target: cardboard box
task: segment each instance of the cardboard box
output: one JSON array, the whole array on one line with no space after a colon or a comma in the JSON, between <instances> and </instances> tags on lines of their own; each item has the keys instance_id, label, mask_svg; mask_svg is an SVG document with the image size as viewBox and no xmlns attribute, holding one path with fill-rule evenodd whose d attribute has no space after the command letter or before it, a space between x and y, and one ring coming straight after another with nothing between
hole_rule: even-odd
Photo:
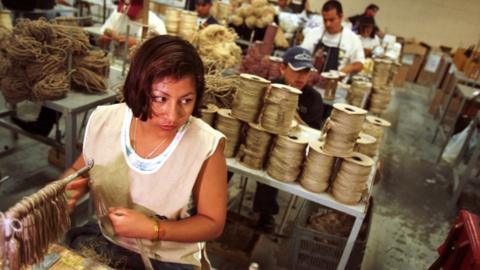
<instances>
[{"instance_id":1,"label":"cardboard box","mask_svg":"<svg viewBox=\"0 0 480 270\"><path fill-rule=\"evenodd\" d=\"M435 49L430 51L424 62L423 67L421 70L416 82L421 85L427 86L429 87L435 85L442 79L445 74L445 69L448 64L446 61L445 56L440 50Z\"/></svg>"},{"instance_id":2,"label":"cardboard box","mask_svg":"<svg viewBox=\"0 0 480 270\"><path fill-rule=\"evenodd\" d=\"M411 82L415 82L420 71L426 54L428 53L429 48L425 47L427 46L416 43L408 43L404 45L403 51L403 55L401 59L401 63L405 66L409 67L407 75L406 80Z\"/></svg>"},{"instance_id":3,"label":"cardboard box","mask_svg":"<svg viewBox=\"0 0 480 270\"><path fill-rule=\"evenodd\" d=\"M437 90L434 97L433 98L429 108L429 113L433 114L434 116L436 113L436 117L441 117L440 112L438 112L438 109L440 105L445 105L447 97L448 99L448 94L441 90ZM457 96L454 96L448 108L448 111L446 117L446 121L453 120L461 102L461 98Z\"/></svg>"},{"instance_id":4,"label":"cardboard box","mask_svg":"<svg viewBox=\"0 0 480 270\"><path fill-rule=\"evenodd\" d=\"M456 66L458 70L463 70L463 67L468 59L468 58L465 54L466 49L462 48L458 48L455 53L454 56L453 61Z\"/></svg>"},{"instance_id":5,"label":"cardboard box","mask_svg":"<svg viewBox=\"0 0 480 270\"><path fill-rule=\"evenodd\" d=\"M406 80L409 68L409 66L403 65L401 66L400 66L396 75L395 74L394 82L394 86L401 87L403 87Z\"/></svg>"}]
</instances>

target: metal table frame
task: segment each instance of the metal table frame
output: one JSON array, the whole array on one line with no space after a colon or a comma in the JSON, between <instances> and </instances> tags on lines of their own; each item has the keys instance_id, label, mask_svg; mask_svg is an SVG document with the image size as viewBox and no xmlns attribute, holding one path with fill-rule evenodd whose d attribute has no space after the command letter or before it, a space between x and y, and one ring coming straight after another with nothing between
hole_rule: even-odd
<instances>
[{"instance_id":1,"label":"metal table frame","mask_svg":"<svg viewBox=\"0 0 480 270\"><path fill-rule=\"evenodd\" d=\"M272 178L264 171L257 170L246 167L233 158L227 158L228 171L239 174L243 177L247 177L260 183L268 185L277 189L319 204L336 210L355 217L355 221L342 254L337 270L343 270L346 266L354 245L359 233L368 208L368 203L362 202L356 205L346 205L338 202L328 193L316 193L308 191L297 182L291 183L282 182ZM369 177L368 190L371 191L371 189L376 170L376 166L372 166L372 171ZM290 198L289 207L293 202L293 197Z\"/></svg>"}]
</instances>

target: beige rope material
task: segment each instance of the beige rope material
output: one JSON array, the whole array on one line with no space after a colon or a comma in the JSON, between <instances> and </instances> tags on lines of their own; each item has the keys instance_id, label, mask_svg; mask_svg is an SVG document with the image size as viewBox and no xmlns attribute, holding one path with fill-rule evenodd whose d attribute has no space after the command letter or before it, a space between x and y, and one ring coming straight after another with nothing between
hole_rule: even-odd
<instances>
[{"instance_id":1,"label":"beige rope material","mask_svg":"<svg viewBox=\"0 0 480 270\"><path fill-rule=\"evenodd\" d=\"M262 107L262 103L266 92L271 82L269 81L257 76L249 74L241 74L237 89L235 93L233 102L232 107L232 115L236 118L246 122L257 123L257 120Z\"/></svg>"},{"instance_id":2,"label":"beige rope material","mask_svg":"<svg viewBox=\"0 0 480 270\"><path fill-rule=\"evenodd\" d=\"M327 189L329 185L329 181L332 171L334 162L336 158L325 153L322 149L323 143L316 141L314 142L310 142L308 148L308 154L304 166L300 180L301 185L306 189L313 192L323 192Z\"/></svg>"},{"instance_id":3,"label":"beige rope material","mask_svg":"<svg viewBox=\"0 0 480 270\"><path fill-rule=\"evenodd\" d=\"M271 86L267 91L264 101L264 105L260 117L260 122L261 126L271 133L276 134L287 135L291 127L292 121L294 119L299 97L301 91L295 88L281 84L271 84Z\"/></svg>"},{"instance_id":4,"label":"beige rope material","mask_svg":"<svg viewBox=\"0 0 480 270\"><path fill-rule=\"evenodd\" d=\"M292 136L277 136L269 159L267 163L267 172L271 177L284 182L294 182L299 176L301 172L303 163L305 156L305 152L308 142L307 138Z\"/></svg>"},{"instance_id":5,"label":"beige rope material","mask_svg":"<svg viewBox=\"0 0 480 270\"><path fill-rule=\"evenodd\" d=\"M238 77L236 76L223 76L218 69L209 69L205 77L205 92L202 101L202 105L214 104L220 108L224 108L231 109L233 101L234 94L236 90Z\"/></svg>"},{"instance_id":6,"label":"beige rope material","mask_svg":"<svg viewBox=\"0 0 480 270\"><path fill-rule=\"evenodd\" d=\"M339 79L340 79L338 75L337 74L333 74L329 72L324 72L320 74L322 75L321 76L326 79L326 83L324 88L325 90L324 94L323 99L328 100L334 100Z\"/></svg>"},{"instance_id":7,"label":"beige rope material","mask_svg":"<svg viewBox=\"0 0 480 270\"><path fill-rule=\"evenodd\" d=\"M362 103L364 95L371 90L373 84L367 81L362 77L360 78L356 76L354 76L350 89L348 92L347 98L347 102L351 105L355 106L360 107Z\"/></svg>"},{"instance_id":8,"label":"beige rope material","mask_svg":"<svg viewBox=\"0 0 480 270\"><path fill-rule=\"evenodd\" d=\"M202 106L201 111L201 115L202 113L201 119L208 124L213 127L215 123L215 117L217 112L219 108L216 105L212 104L207 104L206 106Z\"/></svg>"},{"instance_id":9,"label":"beige rope material","mask_svg":"<svg viewBox=\"0 0 480 270\"><path fill-rule=\"evenodd\" d=\"M260 126L258 124L254 124L250 123L248 129L245 143L240 146L237 156L237 159L244 165L251 168L256 169L263 169L265 158L269 150L271 141L273 136Z\"/></svg>"},{"instance_id":10,"label":"beige rope material","mask_svg":"<svg viewBox=\"0 0 480 270\"><path fill-rule=\"evenodd\" d=\"M378 152L378 151L383 140L384 134L384 129L385 127L389 127L391 126L390 122L387 121L381 118L374 116L370 115L366 117L366 121L363 125L362 132L371 136L375 138L376 142L370 147L375 147L378 149L374 152ZM372 157L371 155L367 154L372 152L367 152L366 154ZM363 148L362 152L363 154L365 150ZM374 151L371 148L370 151Z\"/></svg>"},{"instance_id":11,"label":"beige rope material","mask_svg":"<svg viewBox=\"0 0 480 270\"><path fill-rule=\"evenodd\" d=\"M367 156L359 153L354 153L352 157L344 158L332 186L332 196L338 201L345 204L355 204L359 202L367 188L367 183L374 161Z\"/></svg>"},{"instance_id":12,"label":"beige rope material","mask_svg":"<svg viewBox=\"0 0 480 270\"><path fill-rule=\"evenodd\" d=\"M338 157L349 157L353 152L355 143L361 130L367 111L357 107L346 104L337 103L333 105L334 109L332 111L331 115L327 120L322 130L322 138L325 142L323 151L331 155Z\"/></svg>"},{"instance_id":13,"label":"beige rope material","mask_svg":"<svg viewBox=\"0 0 480 270\"><path fill-rule=\"evenodd\" d=\"M384 112L388 107L389 103L391 99L391 92L392 88L391 83L391 73L392 61L383 59L375 59L374 62L373 78L372 80L373 88L373 92L370 99L370 106L369 110L373 113L380 114Z\"/></svg>"},{"instance_id":14,"label":"beige rope material","mask_svg":"<svg viewBox=\"0 0 480 270\"><path fill-rule=\"evenodd\" d=\"M379 145L377 139L374 137L365 133L361 132L359 135L359 137L356 142L355 151L366 155L372 158L376 156L378 151Z\"/></svg>"},{"instance_id":15,"label":"beige rope material","mask_svg":"<svg viewBox=\"0 0 480 270\"><path fill-rule=\"evenodd\" d=\"M242 122L233 117L231 113L231 110L227 109L219 109L217 113L217 119L216 123L215 128L221 132L226 136L226 143L224 151L224 154L227 158L235 156L236 150L240 140L240 134L242 126Z\"/></svg>"}]
</instances>

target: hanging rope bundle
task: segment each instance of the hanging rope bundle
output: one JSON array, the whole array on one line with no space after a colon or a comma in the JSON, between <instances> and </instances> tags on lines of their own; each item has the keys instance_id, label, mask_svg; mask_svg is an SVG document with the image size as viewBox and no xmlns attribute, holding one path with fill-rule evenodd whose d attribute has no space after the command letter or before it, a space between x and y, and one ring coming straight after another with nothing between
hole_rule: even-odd
<instances>
[{"instance_id":1,"label":"hanging rope bundle","mask_svg":"<svg viewBox=\"0 0 480 270\"><path fill-rule=\"evenodd\" d=\"M256 169L263 169L265 158L269 148L272 137L272 135L270 134L258 124L249 123L249 129L248 129L245 143L240 146L237 156L238 160L244 165L251 168Z\"/></svg>"},{"instance_id":2,"label":"hanging rope bundle","mask_svg":"<svg viewBox=\"0 0 480 270\"><path fill-rule=\"evenodd\" d=\"M217 119L216 123L215 128L221 132L226 136L226 143L225 147L224 152L225 157L229 158L234 156L240 139L240 134L242 126L242 122L233 117L231 113L231 110L227 109L219 109L217 112Z\"/></svg>"},{"instance_id":3,"label":"hanging rope bundle","mask_svg":"<svg viewBox=\"0 0 480 270\"><path fill-rule=\"evenodd\" d=\"M382 130L386 127L390 127L391 126L390 122L378 117L369 115L366 119L365 123L363 125L363 133L365 133L372 136L376 139L377 149L380 147L381 143L383 140L384 134L384 130Z\"/></svg>"},{"instance_id":4,"label":"hanging rope bundle","mask_svg":"<svg viewBox=\"0 0 480 270\"><path fill-rule=\"evenodd\" d=\"M363 194L367 188L367 183L374 161L367 156L359 153L354 153L352 157L344 158L332 186L332 193L335 199L340 202L346 204L355 204L359 202Z\"/></svg>"},{"instance_id":5,"label":"hanging rope bundle","mask_svg":"<svg viewBox=\"0 0 480 270\"><path fill-rule=\"evenodd\" d=\"M261 126L271 133L283 135L288 133L291 127L292 121L294 118L298 104L299 95L301 94L301 91L295 88L281 84L272 84L265 96L264 105L260 117Z\"/></svg>"},{"instance_id":6,"label":"hanging rope bundle","mask_svg":"<svg viewBox=\"0 0 480 270\"><path fill-rule=\"evenodd\" d=\"M336 92L337 86L339 79L339 75L328 72L324 72L320 74L322 75L321 76L326 79L325 91L324 94L323 99L328 100L334 100Z\"/></svg>"},{"instance_id":7,"label":"hanging rope bundle","mask_svg":"<svg viewBox=\"0 0 480 270\"><path fill-rule=\"evenodd\" d=\"M350 88L350 92L348 90L347 101L349 104L357 107L361 107L364 96L371 91L372 87L372 83L369 82L362 79L357 79L356 81L354 78Z\"/></svg>"},{"instance_id":8,"label":"hanging rope bundle","mask_svg":"<svg viewBox=\"0 0 480 270\"><path fill-rule=\"evenodd\" d=\"M206 106L202 106L201 111L202 116L201 119L211 126L213 127L215 122L215 117L218 110L218 108L216 105L212 104L207 104Z\"/></svg>"},{"instance_id":9,"label":"hanging rope bundle","mask_svg":"<svg viewBox=\"0 0 480 270\"><path fill-rule=\"evenodd\" d=\"M215 104L220 108L225 108L232 109L233 97L236 90L236 81L238 80L237 76L223 76L220 70L216 69L209 69L205 76L205 91L202 100L203 105L211 104Z\"/></svg>"},{"instance_id":10,"label":"hanging rope bundle","mask_svg":"<svg viewBox=\"0 0 480 270\"><path fill-rule=\"evenodd\" d=\"M323 138L325 142L323 150L329 154L338 157L350 157L354 149L354 146L362 127L367 111L357 107L346 104L337 103L333 105L333 109L331 115L326 121L322 130Z\"/></svg>"},{"instance_id":11,"label":"hanging rope bundle","mask_svg":"<svg viewBox=\"0 0 480 270\"><path fill-rule=\"evenodd\" d=\"M330 175L331 175L335 159L336 158L325 153L322 149L322 143L318 141L314 141L309 143L308 154L305 162L303 171L300 180L301 185L306 189L313 192L324 192L328 188Z\"/></svg>"},{"instance_id":12,"label":"hanging rope bundle","mask_svg":"<svg viewBox=\"0 0 480 270\"><path fill-rule=\"evenodd\" d=\"M257 76L249 74L241 74L240 79L238 83L237 90L234 96L232 107L232 115L236 118L246 122L257 122L258 116L262 106L262 102L266 91L271 82L269 81Z\"/></svg>"},{"instance_id":13,"label":"hanging rope bundle","mask_svg":"<svg viewBox=\"0 0 480 270\"><path fill-rule=\"evenodd\" d=\"M252 29L256 27L259 28L264 28L273 22L275 14L275 8L271 5L269 5L267 0L253 0L250 5L240 7L236 9L234 14L230 17L230 22L236 26L240 26L244 23L248 28Z\"/></svg>"},{"instance_id":14,"label":"hanging rope bundle","mask_svg":"<svg viewBox=\"0 0 480 270\"><path fill-rule=\"evenodd\" d=\"M294 136L277 136L275 140L274 146L269 158L267 165L267 173L273 178L285 182L293 182L297 179L301 172L303 161L305 157L305 152L308 142L306 138Z\"/></svg>"},{"instance_id":15,"label":"hanging rope bundle","mask_svg":"<svg viewBox=\"0 0 480 270\"><path fill-rule=\"evenodd\" d=\"M178 34L181 11L182 10L175 8L169 7L166 9L165 16L165 24L167 32L171 35L176 35Z\"/></svg>"},{"instance_id":16,"label":"hanging rope bundle","mask_svg":"<svg viewBox=\"0 0 480 270\"><path fill-rule=\"evenodd\" d=\"M93 166L93 162L64 179L56 181L51 183L32 195L23 199L12 207L4 214L0 212L0 233L5 242L0 242L3 246L3 255L0 259L0 265L13 270L22 269L26 266L38 263L42 261L47 253L49 244L58 241L70 227L70 221L65 193L65 187L69 182L88 170Z\"/></svg>"},{"instance_id":17,"label":"hanging rope bundle","mask_svg":"<svg viewBox=\"0 0 480 270\"><path fill-rule=\"evenodd\" d=\"M362 132L360 132L359 137L356 142L355 151L359 153L361 153L373 158L377 153L379 145L376 138L372 136Z\"/></svg>"}]
</instances>

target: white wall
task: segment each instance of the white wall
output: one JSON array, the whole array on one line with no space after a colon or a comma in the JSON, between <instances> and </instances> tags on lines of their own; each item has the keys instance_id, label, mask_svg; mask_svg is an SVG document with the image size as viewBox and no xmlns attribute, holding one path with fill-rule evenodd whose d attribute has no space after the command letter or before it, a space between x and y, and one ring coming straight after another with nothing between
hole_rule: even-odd
<instances>
[{"instance_id":1,"label":"white wall","mask_svg":"<svg viewBox=\"0 0 480 270\"><path fill-rule=\"evenodd\" d=\"M471 46L478 43L480 39L480 0L345 0L341 0L344 10L345 16L349 16L363 12L364 8L371 3L377 4L380 8L380 10L376 17L376 21L382 30L407 38L414 38L419 41L423 41L433 46L446 45L454 48ZM320 10L325 0L309 0L312 10Z\"/></svg>"}]
</instances>

